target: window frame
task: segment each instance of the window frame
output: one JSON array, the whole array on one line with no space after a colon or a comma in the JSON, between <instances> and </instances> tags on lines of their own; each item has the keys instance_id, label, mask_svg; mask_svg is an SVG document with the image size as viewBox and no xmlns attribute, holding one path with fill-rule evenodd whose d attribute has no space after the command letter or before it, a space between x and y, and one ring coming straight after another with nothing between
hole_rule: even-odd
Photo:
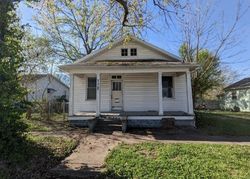
<instances>
[{"instance_id":1,"label":"window frame","mask_svg":"<svg viewBox=\"0 0 250 179\"><path fill-rule=\"evenodd\" d=\"M87 76L86 79L86 100L89 101L95 101L96 99L96 91L97 89L96 84L95 82L95 87L90 87L89 86L89 78L91 78L95 79L96 82L97 78L94 76ZM94 89L95 88L95 98L89 98L88 94L88 90L89 88L93 88Z\"/></svg>"},{"instance_id":2,"label":"window frame","mask_svg":"<svg viewBox=\"0 0 250 179\"><path fill-rule=\"evenodd\" d=\"M122 57L127 57L128 56L128 48L121 48L121 55ZM124 51L126 51L126 55L124 55L125 52ZM123 50L125 50L123 51Z\"/></svg>"},{"instance_id":3,"label":"window frame","mask_svg":"<svg viewBox=\"0 0 250 179\"><path fill-rule=\"evenodd\" d=\"M237 100L237 91L232 91L231 94L231 100Z\"/></svg>"},{"instance_id":4,"label":"window frame","mask_svg":"<svg viewBox=\"0 0 250 179\"><path fill-rule=\"evenodd\" d=\"M136 56L137 56L137 48L130 48L130 56ZM134 54L132 55L132 50L135 50L135 55Z\"/></svg>"},{"instance_id":5,"label":"window frame","mask_svg":"<svg viewBox=\"0 0 250 179\"><path fill-rule=\"evenodd\" d=\"M164 75L162 77L162 98L165 99L175 99L175 81L174 76ZM172 97L164 96L163 93L163 88L164 90L163 83L163 78L165 77L171 77L172 79Z\"/></svg>"}]
</instances>

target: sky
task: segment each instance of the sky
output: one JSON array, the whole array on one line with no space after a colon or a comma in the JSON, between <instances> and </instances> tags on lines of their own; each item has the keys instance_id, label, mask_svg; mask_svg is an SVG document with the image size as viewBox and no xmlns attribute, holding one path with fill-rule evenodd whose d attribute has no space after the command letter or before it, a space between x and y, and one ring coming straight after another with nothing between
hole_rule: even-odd
<instances>
[{"instance_id":1,"label":"sky","mask_svg":"<svg viewBox=\"0 0 250 179\"><path fill-rule=\"evenodd\" d=\"M239 43L233 48L227 51L222 55L221 60L221 68L229 68L233 73L237 74L237 78L233 80L238 80L246 77L250 77L250 8L241 19L238 25L235 37ZM143 39L159 47L176 55L178 55L178 50L181 43L181 34L180 30L176 29L173 25L167 28L161 24L165 22L159 21L154 22L156 26L160 27L161 31L153 31L147 30ZM214 8L214 13L211 20L216 20L223 12L225 21L225 27L229 27L234 21L234 16L236 11L237 5L237 0L215 0L211 1ZM28 24L32 27L34 35L39 34L39 30L37 30L37 26L32 18L37 14L34 10L28 7L22 2L19 7L18 11L21 18L21 24ZM250 0L241 0L243 10L250 7ZM203 3L209 1L201 1ZM233 54L238 54L236 55L230 56Z\"/></svg>"}]
</instances>

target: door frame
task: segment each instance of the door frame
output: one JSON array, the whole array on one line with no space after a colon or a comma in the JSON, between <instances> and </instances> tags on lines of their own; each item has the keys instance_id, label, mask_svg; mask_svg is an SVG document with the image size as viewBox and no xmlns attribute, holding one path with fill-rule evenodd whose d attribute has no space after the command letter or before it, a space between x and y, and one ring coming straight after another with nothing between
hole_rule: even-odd
<instances>
[{"instance_id":1,"label":"door frame","mask_svg":"<svg viewBox=\"0 0 250 179\"><path fill-rule=\"evenodd\" d=\"M123 88L124 90L123 85L124 85L123 80L123 75L121 74L111 74L110 77L110 110L111 112L116 111L123 111L124 109L124 97ZM121 89L122 103L121 110L113 110L112 105L113 107L112 102L112 90L113 92L112 87L113 84L111 83L114 81L120 81L121 83ZM121 76L121 79L112 79L112 76Z\"/></svg>"}]
</instances>

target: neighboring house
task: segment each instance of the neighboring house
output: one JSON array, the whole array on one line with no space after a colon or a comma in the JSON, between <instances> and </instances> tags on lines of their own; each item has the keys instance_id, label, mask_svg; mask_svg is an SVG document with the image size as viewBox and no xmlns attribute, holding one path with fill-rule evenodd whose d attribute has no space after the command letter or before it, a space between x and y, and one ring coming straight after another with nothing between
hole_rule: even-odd
<instances>
[{"instance_id":1,"label":"neighboring house","mask_svg":"<svg viewBox=\"0 0 250 179\"><path fill-rule=\"evenodd\" d=\"M50 74L31 74L27 75L24 75L22 79L22 85L26 87L28 89L27 100L30 101L37 101L46 100L50 101L55 100L59 98L68 100L69 96L69 87L57 78Z\"/></svg>"},{"instance_id":2,"label":"neighboring house","mask_svg":"<svg viewBox=\"0 0 250 179\"><path fill-rule=\"evenodd\" d=\"M225 91L224 95L220 96L221 102L221 108L226 110L241 111L250 112L250 78L246 78L230 85L223 90Z\"/></svg>"},{"instance_id":3,"label":"neighboring house","mask_svg":"<svg viewBox=\"0 0 250 179\"><path fill-rule=\"evenodd\" d=\"M119 39L110 45L105 47L90 54L72 64L60 66L62 70L70 74L69 120L72 123L84 126L95 117L120 116L121 119L126 119L126 124L130 127L160 127L163 118L175 119L175 125L194 125L194 115L190 72L198 66L190 63L185 63L178 57L153 45L132 36L130 42L124 42L124 38Z\"/></svg>"}]
</instances>

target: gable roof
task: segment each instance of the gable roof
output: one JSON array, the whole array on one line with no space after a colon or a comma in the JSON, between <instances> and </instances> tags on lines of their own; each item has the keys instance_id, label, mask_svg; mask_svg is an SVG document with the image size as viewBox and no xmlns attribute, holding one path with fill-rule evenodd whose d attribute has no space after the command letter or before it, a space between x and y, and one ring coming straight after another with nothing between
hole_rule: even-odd
<instances>
[{"instance_id":1,"label":"gable roof","mask_svg":"<svg viewBox=\"0 0 250 179\"><path fill-rule=\"evenodd\" d=\"M46 77L50 77L52 78L67 88L69 88L68 86L59 79L53 75L51 74L24 74L22 77L22 82L24 82L25 84L26 80L27 80L32 83L33 82L34 82L42 78Z\"/></svg>"},{"instance_id":2,"label":"gable roof","mask_svg":"<svg viewBox=\"0 0 250 179\"><path fill-rule=\"evenodd\" d=\"M235 89L250 88L250 77L246 78L245 78L239 81L232 84L225 88L225 90Z\"/></svg>"},{"instance_id":3,"label":"gable roof","mask_svg":"<svg viewBox=\"0 0 250 179\"><path fill-rule=\"evenodd\" d=\"M130 37L132 42L132 40L134 41L145 46L158 52L171 58L172 59L171 62L179 62L184 61L181 58L175 55L160 48L154 45L140 39L134 36L130 35L129 34L129 39ZM106 46L98 50L97 50L90 54L80 59L73 63L77 63L86 62L92 58L110 49L110 45L106 45ZM125 41L126 36L123 36L123 37L117 40L112 43L112 47L117 45Z\"/></svg>"}]
</instances>

